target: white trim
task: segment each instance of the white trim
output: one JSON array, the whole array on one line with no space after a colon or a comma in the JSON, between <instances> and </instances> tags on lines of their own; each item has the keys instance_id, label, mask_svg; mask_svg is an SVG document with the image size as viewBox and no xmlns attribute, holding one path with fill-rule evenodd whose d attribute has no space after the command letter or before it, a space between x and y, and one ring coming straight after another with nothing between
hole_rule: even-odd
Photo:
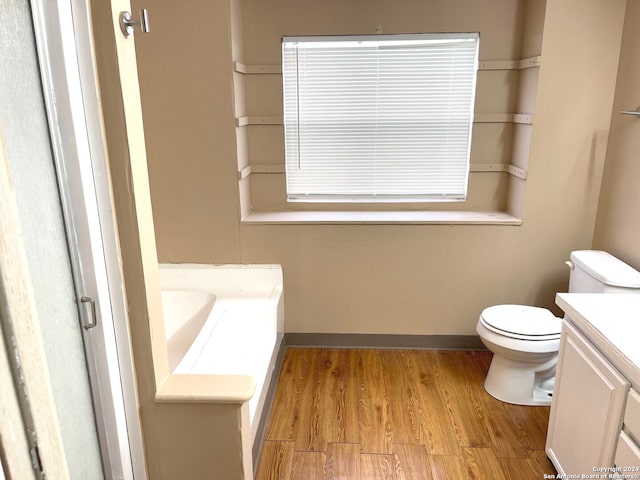
<instances>
[{"instance_id":1,"label":"white trim","mask_svg":"<svg viewBox=\"0 0 640 480\"><path fill-rule=\"evenodd\" d=\"M88 295L97 301L98 327L83 332L94 399L94 405L106 478L130 479L146 477L137 398L119 258L100 121L88 5L80 0L49 2L45 0L31 0L51 138L59 180L77 296ZM82 318L87 313L80 308Z\"/></svg>"},{"instance_id":2,"label":"white trim","mask_svg":"<svg viewBox=\"0 0 640 480\"><path fill-rule=\"evenodd\" d=\"M121 320L114 323L127 426L130 456L132 462L134 478L140 480L147 478L144 447L141 422L139 414L140 410L130 334L129 321L121 263L120 249L112 198L109 169L105 155L106 145L102 124L100 96L91 23L90 9L86 0L71 0L76 40L76 50L84 105L86 133L92 161L103 246L111 301L111 307L113 318Z\"/></svg>"},{"instance_id":3,"label":"white trim","mask_svg":"<svg viewBox=\"0 0 640 480\"><path fill-rule=\"evenodd\" d=\"M334 44L338 42L363 43L370 42L376 45L390 45L397 46L399 42L406 41L410 41L412 45L418 42L426 44L453 42L460 43L470 41L471 38L479 38L479 32L452 32L442 33L410 33L406 34L400 33L363 35L359 34L353 35L335 35L283 36L282 41L283 44L289 44L300 42L307 44L315 43L319 44L328 43Z\"/></svg>"},{"instance_id":4,"label":"white trim","mask_svg":"<svg viewBox=\"0 0 640 480\"><path fill-rule=\"evenodd\" d=\"M244 217L241 221L241 225L286 224L290 225L301 224L325 224L329 225L342 224L368 224L377 225L418 224L453 225L506 225L517 226L522 224L522 220L502 212L433 211L275 211L273 212L253 212Z\"/></svg>"}]
</instances>

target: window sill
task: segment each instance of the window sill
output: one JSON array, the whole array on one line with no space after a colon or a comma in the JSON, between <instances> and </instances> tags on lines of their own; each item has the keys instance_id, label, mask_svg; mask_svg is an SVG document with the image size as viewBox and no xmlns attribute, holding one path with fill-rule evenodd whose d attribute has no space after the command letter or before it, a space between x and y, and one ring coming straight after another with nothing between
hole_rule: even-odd
<instances>
[{"instance_id":1,"label":"window sill","mask_svg":"<svg viewBox=\"0 0 640 480\"><path fill-rule=\"evenodd\" d=\"M334 224L354 224L389 225L399 224L416 225L426 224L443 225L506 225L517 226L522 224L522 220L518 218L502 212L436 211L276 211L274 212L253 212L247 215L242 219L241 224L246 225L291 224L309 224L313 225Z\"/></svg>"}]
</instances>

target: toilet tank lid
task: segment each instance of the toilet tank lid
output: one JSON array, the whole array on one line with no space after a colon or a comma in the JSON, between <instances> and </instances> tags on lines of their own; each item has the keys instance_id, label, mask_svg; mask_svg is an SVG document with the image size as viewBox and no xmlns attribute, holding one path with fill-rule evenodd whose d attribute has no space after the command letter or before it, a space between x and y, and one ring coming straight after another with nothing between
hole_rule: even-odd
<instances>
[{"instance_id":1,"label":"toilet tank lid","mask_svg":"<svg viewBox=\"0 0 640 480\"><path fill-rule=\"evenodd\" d=\"M552 312L544 308L521 305L506 304L492 306L483 310L481 314L481 319L492 327L505 332L514 334L532 336L532 337L554 335L560 334L562 325L562 319L554 316Z\"/></svg>"},{"instance_id":2,"label":"toilet tank lid","mask_svg":"<svg viewBox=\"0 0 640 480\"><path fill-rule=\"evenodd\" d=\"M607 252L595 250L572 251L570 258L573 263L594 278L606 285L630 288L640 288L640 272L620 260Z\"/></svg>"}]
</instances>

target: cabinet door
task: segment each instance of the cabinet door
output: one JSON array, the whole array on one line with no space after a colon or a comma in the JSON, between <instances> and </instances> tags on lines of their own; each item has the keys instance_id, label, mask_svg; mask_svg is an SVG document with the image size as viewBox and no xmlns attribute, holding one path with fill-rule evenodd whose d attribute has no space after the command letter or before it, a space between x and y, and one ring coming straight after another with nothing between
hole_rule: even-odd
<instances>
[{"instance_id":1,"label":"cabinet door","mask_svg":"<svg viewBox=\"0 0 640 480\"><path fill-rule=\"evenodd\" d=\"M604 467L613 466L613 455L621 426L624 403L630 384L583 338L581 334L565 321L564 324L547 440L546 452L560 474L593 474L594 467Z\"/></svg>"}]
</instances>

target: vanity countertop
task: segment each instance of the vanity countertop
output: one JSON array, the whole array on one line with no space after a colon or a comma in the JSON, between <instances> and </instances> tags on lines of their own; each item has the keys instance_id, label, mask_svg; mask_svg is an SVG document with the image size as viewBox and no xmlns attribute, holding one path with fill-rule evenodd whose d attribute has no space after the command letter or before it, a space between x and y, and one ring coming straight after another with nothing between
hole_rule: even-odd
<instances>
[{"instance_id":1,"label":"vanity countertop","mask_svg":"<svg viewBox=\"0 0 640 480\"><path fill-rule=\"evenodd\" d=\"M571 320L572 324L586 336L632 384L636 389L640 389L640 294L603 294L559 293L556 297L556 302Z\"/></svg>"}]
</instances>

